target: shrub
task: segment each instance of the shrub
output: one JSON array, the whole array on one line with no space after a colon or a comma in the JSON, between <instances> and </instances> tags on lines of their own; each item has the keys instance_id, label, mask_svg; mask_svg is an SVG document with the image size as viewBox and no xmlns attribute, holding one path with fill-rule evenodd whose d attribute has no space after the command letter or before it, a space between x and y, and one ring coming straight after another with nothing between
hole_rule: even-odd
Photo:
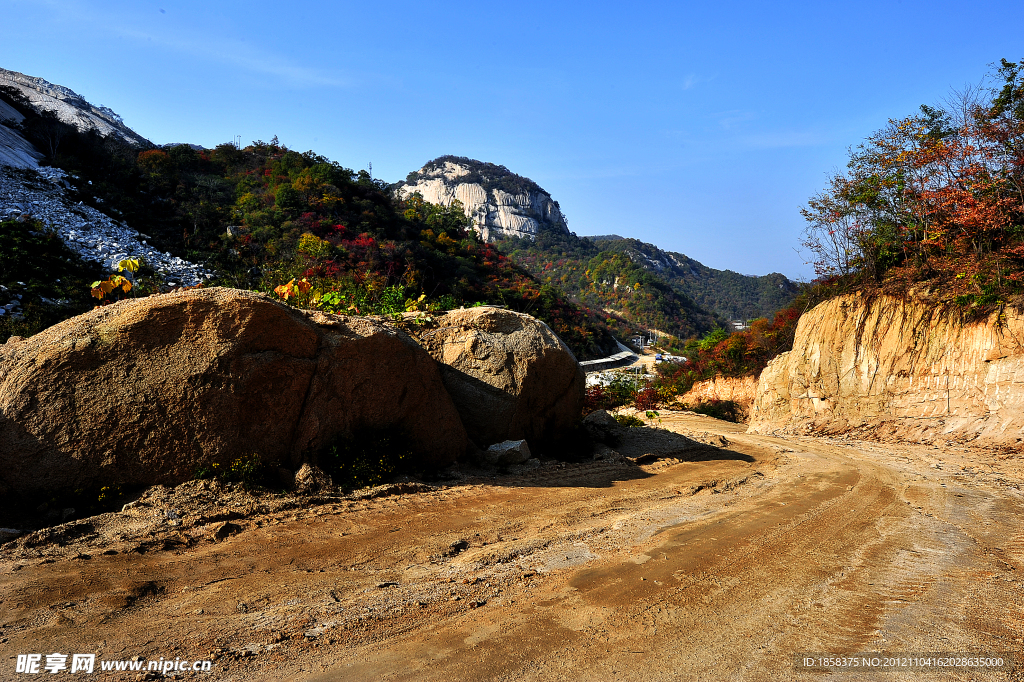
<instances>
[{"instance_id":1,"label":"shrub","mask_svg":"<svg viewBox=\"0 0 1024 682\"><path fill-rule=\"evenodd\" d=\"M739 405L735 402L730 400L712 400L708 401L701 401L694 406L687 408L692 411L726 421L737 422L741 422L741 413Z\"/></svg>"},{"instance_id":2,"label":"shrub","mask_svg":"<svg viewBox=\"0 0 1024 682\"><path fill-rule=\"evenodd\" d=\"M587 387L585 391L583 412L584 416L596 410L605 409L610 409L616 406L613 398L608 392L604 386L596 385Z\"/></svg>"},{"instance_id":3,"label":"shrub","mask_svg":"<svg viewBox=\"0 0 1024 682\"><path fill-rule=\"evenodd\" d=\"M637 392L633 402L636 409L642 411L648 411L656 409L659 405L660 397L658 389L649 386Z\"/></svg>"},{"instance_id":4,"label":"shrub","mask_svg":"<svg viewBox=\"0 0 1024 682\"><path fill-rule=\"evenodd\" d=\"M618 373L606 388L606 390L613 407L627 405L633 402L640 391L646 388L648 384L648 379L631 373Z\"/></svg>"},{"instance_id":5,"label":"shrub","mask_svg":"<svg viewBox=\"0 0 1024 682\"><path fill-rule=\"evenodd\" d=\"M234 482L241 483L244 489L251 492L265 490L278 487L274 467L264 463L257 453L253 453L247 456L237 458L229 465L223 466L215 462L208 466L199 468L196 472L195 479L216 479L225 483Z\"/></svg>"},{"instance_id":6,"label":"shrub","mask_svg":"<svg viewBox=\"0 0 1024 682\"><path fill-rule=\"evenodd\" d=\"M613 417L621 425L627 427L639 427L646 426L642 419L634 415L620 414Z\"/></svg>"},{"instance_id":7,"label":"shrub","mask_svg":"<svg viewBox=\"0 0 1024 682\"><path fill-rule=\"evenodd\" d=\"M354 489L381 484L402 471L412 460L412 449L408 436L402 432L389 428L360 430L351 436L337 438L319 454L318 461L321 468L331 476L334 483L342 489Z\"/></svg>"}]
</instances>

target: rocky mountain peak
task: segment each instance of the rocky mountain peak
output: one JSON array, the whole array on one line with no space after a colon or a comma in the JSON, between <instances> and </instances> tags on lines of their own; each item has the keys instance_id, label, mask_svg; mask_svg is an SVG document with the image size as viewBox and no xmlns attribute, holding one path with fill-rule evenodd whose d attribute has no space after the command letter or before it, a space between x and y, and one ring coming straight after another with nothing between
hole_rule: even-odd
<instances>
[{"instance_id":1,"label":"rocky mountain peak","mask_svg":"<svg viewBox=\"0 0 1024 682\"><path fill-rule=\"evenodd\" d=\"M405 182L398 185L396 192L404 198L418 192L429 203L448 205L456 199L461 202L468 217L473 220L473 228L487 242L506 237L520 237L534 239L541 230L549 229L568 234L567 222L557 202L534 181L511 172L507 167L456 156L443 156L429 162L418 171L409 174Z\"/></svg>"},{"instance_id":2,"label":"rocky mountain peak","mask_svg":"<svg viewBox=\"0 0 1024 682\"><path fill-rule=\"evenodd\" d=\"M118 137L129 143L151 145L148 141L125 125L121 117L109 108L91 104L83 97L67 87L53 84L43 79L0 68L0 88L8 88L18 91L36 110L53 112L61 121L73 125L82 131L95 130L104 136L113 136Z\"/></svg>"}]
</instances>

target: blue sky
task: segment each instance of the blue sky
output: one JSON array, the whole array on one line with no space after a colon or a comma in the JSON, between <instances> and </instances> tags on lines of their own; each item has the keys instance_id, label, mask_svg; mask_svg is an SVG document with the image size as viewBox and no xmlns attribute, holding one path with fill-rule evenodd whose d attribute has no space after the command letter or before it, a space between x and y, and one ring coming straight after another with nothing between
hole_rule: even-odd
<instances>
[{"instance_id":1,"label":"blue sky","mask_svg":"<svg viewBox=\"0 0 1024 682\"><path fill-rule=\"evenodd\" d=\"M0 30L0 66L56 82L118 112L133 129L157 143L190 141L212 147L240 135L243 142L276 136L291 149L314 150L355 170L373 164L374 176L395 182L440 154L455 154L497 163L538 182L558 200L577 234L619 233L684 253L712 267L750 274L780 273L806 279L814 272L797 251L803 224L798 208L845 162L847 149L894 117L912 114L921 103L936 104L954 88L978 83L994 61L1024 59L1024 2L995 0L974 14L965 3L894 0L856 3L522 2L184 2L180 0L4 0Z\"/></svg>"}]
</instances>

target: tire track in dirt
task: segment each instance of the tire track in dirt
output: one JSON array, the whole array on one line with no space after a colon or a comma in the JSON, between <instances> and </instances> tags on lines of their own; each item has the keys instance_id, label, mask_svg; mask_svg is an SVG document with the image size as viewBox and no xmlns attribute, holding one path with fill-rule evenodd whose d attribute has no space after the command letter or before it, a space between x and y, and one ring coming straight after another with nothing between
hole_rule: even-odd
<instances>
[{"instance_id":1,"label":"tire track in dirt","mask_svg":"<svg viewBox=\"0 0 1024 682\"><path fill-rule=\"evenodd\" d=\"M835 443L825 439L743 435L741 426L673 415L663 421L675 430L727 435L729 447L690 462L663 461L642 468L618 463L572 464L404 496L332 503L247 519L245 532L216 543L193 544L179 550L70 559L73 550L0 575L0 638L19 650L36 641L51 647L148 657L173 651L199 658L214 649L217 680L508 680L821 679L820 674L794 671L793 652L1021 650L1024 606L1024 499L1016 489L936 468L914 448ZM863 682L870 677L847 674L828 677ZM915 678L888 673L887 681Z\"/></svg>"},{"instance_id":2,"label":"tire track in dirt","mask_svg":"<svg viewBox=\"0 0 1024 682\"><path fill-rule=\"evenodd\" d=\"M729 508L657 531L634 560L611 560L584 567L548 589L546 598L490 630L485 641L471 636L475 622L452 623L443 633L417 633L412 651L400 640L368 653L372 668L346 665L346 679L383 675L384 679L798 679L809 676L792 669L792 654L799 651L851 652L865 650L974 650L1022 635L1018 622L995 615L971 622L966 604L990 609L994 595L965 600L969 584L987 571L971 537L932 512L917 511L904 494L908 488L904 473L857 456L854 450L800 442L803 451L792 452L784 480ZM950 506L951 495L934 484L925 490L931 507ZM402 666L399 661L425 659L430 665Z\"/></svg>"}]
</instances>

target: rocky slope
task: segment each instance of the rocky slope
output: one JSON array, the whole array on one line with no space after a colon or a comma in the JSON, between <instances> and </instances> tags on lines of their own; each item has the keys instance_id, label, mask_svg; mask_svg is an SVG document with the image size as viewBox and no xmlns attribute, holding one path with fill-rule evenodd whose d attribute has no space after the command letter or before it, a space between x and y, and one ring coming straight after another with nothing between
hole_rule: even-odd
<instances>
[{"instance_id":1,"label":"rocky slope","mask_svg":"<svg viewBox=\"0 0 1024 682\"><path fill-rule=\"evenodd\" d=\"M978 322L961 322L953 312L938 310L925 303L882 296L873 299L857 293L826 301L800 317L793 349L775 358L761 374L749 431L760 434L777 430L839 432L857 428L878 436L927 442L944 439L980 441L1019 447L1024 437L1024 314L1008 308Z\"/></svg>"},{"instance_id":2,"label":"rocky slope","mask_svg":"<svg viewBox=\"0 0 1024 682\"><path fill-rule=\"evenodd\" d=\"M540 230L545 228L568 234L568 227L557 202L545 191L529 179L516 175L503 166L476 161L463 157L443 156L428 163L418 171L410 174L405 182L398 185L395 192L404 197L419 192L427 202L448 206L454 199L461 202L468 217L473 220L473 228L486 242L505 237L535 238Z\"/></svg>"},{"instance_id":3,"label":"rocky slope","mask_svg":"<svg viewBox=\"0 0 1024 682\"><path fill-rule=\"evenodd\" d=\"M148 236L88 205L71 199L66 173L56 168L41 166L33 170L5 167L0 158L0 221L24 218L41 221L45 227L58 233L69 247L84 259L96 262L113 271L120 260L127 258L141 258L157 272L167 286L194 286L211 278L214 274L211 270L154 248L148 241ZM10 287L10 282L0 281Z\"/></svg>"},{"instance_id":4,"label":"rocky slope","mask_svg":"<svg viewBox=\"0 0 1024 682\"><path fill-rule=\"evenodd\" d=\"M129 143L151 146L148 141L125 125L120 116L107 107L93 105L80 95L66 87L53 84L43 79L0 68L0 88L10 88L21 93L36 110L52 112L62 121L73 125L81 131L94 130L104 136L115 136Z\"/></svg>"},{"instance_id":5,"label":"rocky slope","mask_svg":"<svg viewBox=\"0 0 1024 682\"><path fill-rule=\"evenodd\" d=\"M90 194L75 196L69 175L59 168L47 166L47 156L22 135L21 125L29 125L38 133L33 139L46 140L48 130L55 136L65 135L58 124L49 129L45 116L49 111L63 122L83 132L94 131L105 137L113 136L132 145L151 147L151 143L127 127L119 116L108 108L91 104L69 88L0 68L0 220L23 219L37 220L60 235L71 249L87 260L94 261L113 270L123 258L141 258L157 272L167 286L195 285L211 278L212 271L149 245L150 238L119 219L120 213ZM12 287L18 284L0 277L0 285ZM82 197L98 207L83 203Z\"/></svg>"}]
</instances>

